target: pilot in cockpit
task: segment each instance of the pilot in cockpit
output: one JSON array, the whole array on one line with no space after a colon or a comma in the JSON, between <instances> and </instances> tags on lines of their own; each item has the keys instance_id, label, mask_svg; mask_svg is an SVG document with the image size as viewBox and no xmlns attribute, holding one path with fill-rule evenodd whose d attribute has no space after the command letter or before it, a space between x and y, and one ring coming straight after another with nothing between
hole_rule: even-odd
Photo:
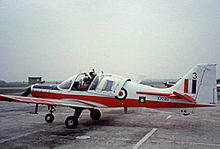
<instances>
[{"instance_id":1,"label":"pilot in cockpit","mask_svg":"<svg viewBox=\"0 0 220 149\"><path fill-rule=\"evenodd\" d=\"M96 74L94 70L93 68L93 70L89 72L89 77L88 74L85 73L85 77L84 78L80 80L78 90L84 91L88 90L89 87L94 78L95 78Z\"/></svg>"},{"instance_id":2,"label":"pilot in cockpit","mask_svg":"<svg viewBox=\"0 0 220 149\"><path fill-rule=\"evenodd\" d=\"M95 70L93 68L92 71L89 72L90 78L89 84L90 83L91 85L91 83L94 79L96 76Z\"/></svg>"},{"instance_id":3,"label":"pilot in cockpit","mask_svg":"<svg viewBox=\"0 0 220 149\"><path fill-rule=\"evenodd\" d=\"M83 79L81 79L79 83L78 90L84 91L88 90L89 84L90 86L89 80L90 82L90 79L87 74Z\"/></svg>"}]
</instances>

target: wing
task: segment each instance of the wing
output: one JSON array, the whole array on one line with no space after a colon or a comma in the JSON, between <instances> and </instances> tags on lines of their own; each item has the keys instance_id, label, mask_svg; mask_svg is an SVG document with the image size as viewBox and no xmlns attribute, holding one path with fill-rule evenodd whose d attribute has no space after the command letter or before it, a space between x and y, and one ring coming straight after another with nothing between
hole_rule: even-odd
<instances>
[{"instance_id":1,"label":"wing","mask_svg":"<svg viewBox=\"0 0 220 149\"><path fill-rule=\"evenodd\" d=\"M92 109L100 107L104 107L105 106L97 103L82 100L72 99L54 99L44 98L26 97L20 96L2 95L0 93L0 101L9 101L20 102L27 103L42 104L46 105L61 106L69 107L74 108L81 108Z\"/></svg>"}]
</instances>

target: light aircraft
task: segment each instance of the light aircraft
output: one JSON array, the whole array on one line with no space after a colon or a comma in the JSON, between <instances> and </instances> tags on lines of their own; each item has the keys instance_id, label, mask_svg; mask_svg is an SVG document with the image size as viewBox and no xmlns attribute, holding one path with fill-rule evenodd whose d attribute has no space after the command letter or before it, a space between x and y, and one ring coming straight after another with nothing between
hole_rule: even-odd
<instances>
[{"instance_id":1,"label":"light aircraft","mask_svg":"<svg viewBox=\"0 0 220 149\"><path fill-rule=\"evenodd\" d=\"M74 115L67 117L65 121L66 128L75 128L78 124L78 119L83 110L90 110L90 117L94 120L100 119L101 113L98 109L99 108L128 107L145 107L174 112L186 115L199 111L216 109L217 105L216 80L216 64L198 64L193 68L173 86L169 88L157 88L136 83L127 78L114 75L101 73L97 75L93 70L88 74L84 73L80 73L71 77L58 85L34 84L23 93L23 96L0 95L0 101L10 101L48 105L49 112L45 117L45 122L50 123L54 122L54 117L53 113L56 106L60 106L69 107L75 110ZM27 95L31 93L33 97L22 97Z\"/></svg>"}]
</instances>

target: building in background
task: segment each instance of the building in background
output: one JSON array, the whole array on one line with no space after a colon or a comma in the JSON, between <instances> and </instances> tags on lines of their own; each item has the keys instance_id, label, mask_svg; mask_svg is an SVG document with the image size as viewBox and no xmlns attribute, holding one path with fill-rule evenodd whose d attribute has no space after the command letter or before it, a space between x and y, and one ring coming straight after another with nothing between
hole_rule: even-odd
<instances>
[{"instance_id":1,"label":"building in background","mask_svg":"<svg viewBox=\"0 0 220 149\"><path fill-rule=\"evenodd\" d=\"M6 84L6 82L2 80L0 80L0 84Z\"/></svg>"},{"instance_id":2,"label":"building in background","mask_svg":"<svg viewBox=\"0 0 220 149\"><path fill-rule=\"evenodd\" d=\"M32 77L28 77L28 83L30 84L41 83L42 79L42 77L38 76L30 76Z\"/></svg>"}]
</instances>

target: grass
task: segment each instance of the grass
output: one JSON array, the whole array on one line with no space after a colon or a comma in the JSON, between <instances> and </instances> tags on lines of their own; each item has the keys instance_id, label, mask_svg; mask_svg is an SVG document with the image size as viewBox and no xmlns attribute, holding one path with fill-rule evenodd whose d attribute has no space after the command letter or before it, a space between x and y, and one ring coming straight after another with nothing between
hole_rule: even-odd
<instances>
[{"instance_id":1,"label":"grass","mask_svg":"<svg viewBox=\"0 0 220 149\"><path fill-rule=\"evenodd\" d=\"M21 83L23 84L13 83L9 83L5 84L0 84L0 87L27 87L31 85L29 84L25 84Z\"/></svg>"},{"instance_id":2,"label":"grass","mask_svg":"<svg viewBox=\"0 0 220 149\"><path fill-rule=\"evenodd\" d=\"M0 94L6 94L17 93L24 92L24 89L0 89Z\"/></svg>"},{"instance_id":3,"label":"grass","mask_svg":"<svg viewBox=\"0 0 220 149\"><path fill-rule=\"evenodd\" d=\"M0 94L9 94L16 93L20 93L25 91L25 89L17 88L16 87L22 87L26 88L31 85L27 84L21 83L8 83L6 84L0 84L1 89L0 90ZM12 87L14 87L16 88L10 89L4 89L4 86L6 88L10 87L8 88Z\"/></svg>"}]
</instances>

